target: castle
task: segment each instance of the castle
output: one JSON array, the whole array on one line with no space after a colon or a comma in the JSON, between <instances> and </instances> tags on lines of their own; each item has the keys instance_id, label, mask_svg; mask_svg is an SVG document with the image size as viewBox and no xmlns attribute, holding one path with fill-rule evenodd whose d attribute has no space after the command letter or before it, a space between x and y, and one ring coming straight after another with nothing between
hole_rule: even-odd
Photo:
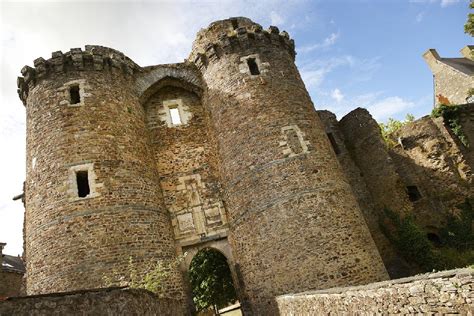
<instances>
[{"instance_id":1,"label":"castle","mask_svg":"<svg viewBox=\"0 0 474 316\"><path fill-rule=\"evenodd\" d=\"M380 231L376 218L385 206L399 212L429 212L438 205L432 201L440 188L427 189L422 185L434 180L405 162L411 158L431 162L441 183L448 184L453 196L444 199L442 213L470 194L471 158L440 120L421 120L417 128L425 138L411 136L412 130L400 131L400 145L389 151L380 137L378 126L366 110L357 109L338 122L332 113L315 109L294 62L295 46L288 34L273 26L266 30L245 17L216 21L198 33L189 57L182 63L141 67L116 50L100 46L86 46L85 51L75 48L66 53L54 52L51 59L36 58L33 69L25 65L18 80L19 94L27 113L27 174L25 184L25 215L24 240L27 275L26 289L29 295L104 287L104 277L113 271L126 274L129 257L134 257L139 273L143 274L147 263L158 260L171 260L180 254L187 253L183 266L170 272L165 284L165 295L187 305L190 299L184 272L199 249L212 247L227 257L239 298L248 313L267 314L274 296L308 290L365 284L403 275L409 269ZM428 225L435 237L437 226L444 218L431 215ZM447 148L451 151L449 158L443 156Z\"/></svg>"}]
</instances>

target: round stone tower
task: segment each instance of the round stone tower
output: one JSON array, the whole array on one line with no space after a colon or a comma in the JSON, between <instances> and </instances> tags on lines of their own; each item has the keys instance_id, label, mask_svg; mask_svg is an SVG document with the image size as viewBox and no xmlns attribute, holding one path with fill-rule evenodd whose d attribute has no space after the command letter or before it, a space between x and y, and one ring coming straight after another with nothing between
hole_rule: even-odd
<instances>
[{"instance_id":1,"label":"round stone tower","mask_svg":"<svg viewBox=\"0 0 474 316\"><path fill-rule=\"evenodd\" d=\"M273 297L280 294L341 286L364 284L389 278L349 185L340 167L307 91L294 62L295 56L294 43L285 32L280 32L275 26L263 31L261 26L245 18L232 18L215 22L198 33L189 59L199 67L207 86L205 103L210 113L219 150L221 179L230 220L229 238L238 264L236 268L244 299L248 299L254 314L268 314Z\"/></svg>"},{"instance_id":2,"label":"round stone tower","mask_svg":"<svg viewBox=\"0 0 474 316\"><path fill-rule=\"evenodd\" d=\"M25 66L22 70L23 77L18 80L19 94L26 107L27 119L27 156L25 242L27 269L27 294L37 294L103 287L118 284L117 276L130 277L129 261L131 257L133 268L143 275L149 265L159 260L171 260L176 257L169 217L164 207L145 125L144 112L136 94L132 91L134 76L141 68L120 52L100 46L86 46L86 50L74 49L67 53L55 52L49 60L39 58L34 61L35 68ZM176 267L166 282L165 295L178 298L183 296L181 277Z\"/></svg>"}]
</instances>

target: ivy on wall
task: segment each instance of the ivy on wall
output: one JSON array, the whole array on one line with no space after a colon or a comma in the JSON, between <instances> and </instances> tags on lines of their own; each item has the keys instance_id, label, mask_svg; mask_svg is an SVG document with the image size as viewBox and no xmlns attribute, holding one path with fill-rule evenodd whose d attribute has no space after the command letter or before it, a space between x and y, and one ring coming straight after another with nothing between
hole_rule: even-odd
<instances>
[{"instance_id":1,"label":"ivy on wall","mask_svg":"<svg viewBox=\"0 0 474 316\"><path fill-rule=\"evenodd\" d=\"M380 222L381 230L394 245L400 254L410 263L416 266L422 271L427 272L434 270L443 270L469 266L474 264L474 213L472 200L466 199L464 203L458 205L459 213L450 215L446 225L440 229L440 245L435 247L428 239L425 231L418 226L412 216L407 216L403 217L389 209L384 210L384 216Z\"/></svg>"},{"instance_id":2,"label":"ivy on wall","mask_svg":"<svg viewBox=\"0 0 474 316\"><path fill-rule=\"evenodd\" d=\"M460 122L460 113L463 107L462 105L448 105L442 104L433 109L433 110L430 116L434 118L443 117L445 125L451 129L451 130L465 147L469 147L468 139L467 138L463 131L462 126Z\"/></svg>"}]
</instances>

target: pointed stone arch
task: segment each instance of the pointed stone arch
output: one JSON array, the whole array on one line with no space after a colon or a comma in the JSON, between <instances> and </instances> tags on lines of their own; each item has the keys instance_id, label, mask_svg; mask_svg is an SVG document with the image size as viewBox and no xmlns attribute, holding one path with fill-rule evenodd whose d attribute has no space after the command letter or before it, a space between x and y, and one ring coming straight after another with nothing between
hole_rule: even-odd
<instances>
[{"instance_id":1,"label":"pointed stone arch","mask_svg":"<svg viewBox=\"0 0 474 316\"><path fill-rule=\"evenodd\" d=\"M143 72L139 75L135 81L135 85L134 89L139 97L140 102L144 104L150 96L163 87L170 86L180 87L195 93L201 98L204 88L204 84L197 70L194 65L186 63L182 63L180 64L172 64L148 67L144 68Z\"/></svg>"}]
</instances>

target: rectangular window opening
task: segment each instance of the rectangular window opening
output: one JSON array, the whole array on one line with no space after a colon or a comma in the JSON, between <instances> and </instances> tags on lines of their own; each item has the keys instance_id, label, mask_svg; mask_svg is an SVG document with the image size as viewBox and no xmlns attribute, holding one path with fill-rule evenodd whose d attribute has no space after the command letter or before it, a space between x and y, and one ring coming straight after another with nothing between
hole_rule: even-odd
<instances>
[{"instance_id":1,"label":"rectangular window opening","mask_svg":"<svg viewBox=\"0 0 474 316\"><path fill-rule=\"evenodd\" d=\"M340 154L340 150L337 144L333 134L331 133L327 133L327 136L331 144L336 155Z\"/></svg>"},{"instance_id":2,"label":"rectangular window opening","mask_svg":"<svg viewBox=\"0 0 474 316\"><path fill-rule=\"evenodd\" d=\"M79 87L78 85L74 85L69 88L70 98L70 104L76 104L80 103L80 94Z\"/></svg>"},{"instance_id":3,"label":"rectangular window opening","mask_svg":"<svg viewBox=\"0 0 474 316\"><path fill-rule=\"evenodd\" d=\"M408 196L409 196L409 200L412 202L414 202L422 198L421 194L418 189L417 186L407 186L406 188Z\"/></svg>"},{"instance_id":4,"label":"rectangular window opening","mask_svg":"<svg viewBox=\"0 0 474 316\"><path fill-rule=\"evenodd\" d=\"M76 174L76 178L78 194L78 197L87 197L90 193L89 181L88 176L88 171L77 171Z\"/></svg>"},{"instance_id":5,"label":"rectangular window opening","mask_svg":"<svg viewBox=\"0 0 474 316\"><path fill-rule=\"evenodd\" d=\"M254 58L248 58L247 60L247 64L249 68L251 75L259 75L260 73L259 68L256 62L256 59Z\"/></svg>"},{"instance_id":6,"label":"rectangular window opening","mask_svg":"<svg viewBox=\"0 0 474 316\"><path fill-rule=\"evenodd\" d=\"M182 124L180 113L178 108L171 108L169 109L170 113L171 121L172 125L178 125Z\"/></svg>"}]
</instances>

